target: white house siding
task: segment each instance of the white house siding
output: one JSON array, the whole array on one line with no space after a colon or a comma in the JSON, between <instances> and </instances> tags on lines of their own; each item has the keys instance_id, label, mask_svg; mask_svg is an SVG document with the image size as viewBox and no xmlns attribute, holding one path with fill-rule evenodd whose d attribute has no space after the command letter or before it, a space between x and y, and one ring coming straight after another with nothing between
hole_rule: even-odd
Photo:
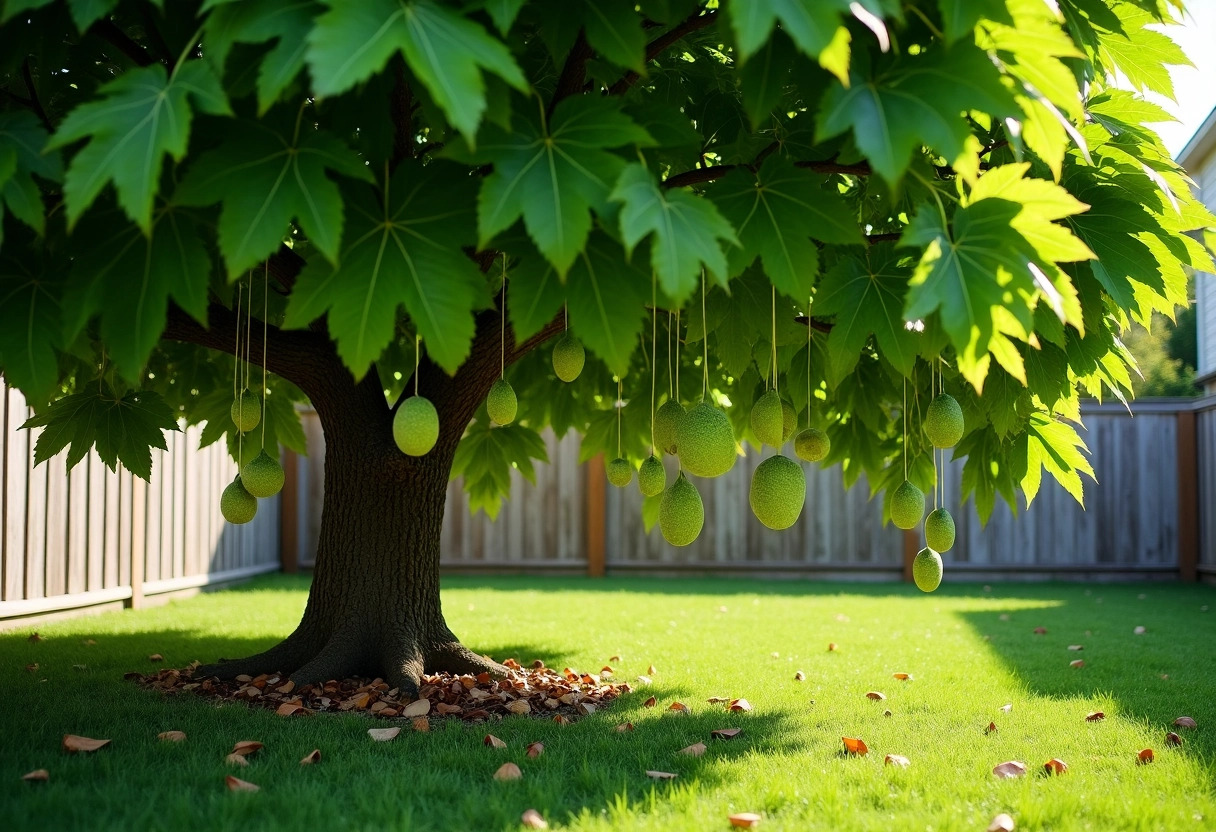
<instances>
[{"instance_id":1,"label":"white house siding","mask_svg":"<svg viewBox=\"0 0 1216 832\"><path fill-rule=\"evenodd\" d=\"M1195 285L1197 312L1198 358L1197 375L1205 381L1206 393L1216 393L1216 275L1201 272L1196 274ZM1198 188L1198 196L1211 210L1216 211L1216 111L1212 112L1179 156L1179 162L1187 169Z\"/></svg>"}]
</instances>

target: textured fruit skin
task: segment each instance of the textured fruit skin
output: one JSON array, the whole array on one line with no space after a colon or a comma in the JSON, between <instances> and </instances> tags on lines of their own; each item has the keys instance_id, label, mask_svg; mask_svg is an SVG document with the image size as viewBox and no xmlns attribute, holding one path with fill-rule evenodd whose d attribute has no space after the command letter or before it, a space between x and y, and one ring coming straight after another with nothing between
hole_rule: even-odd
<instances>
[{"instance_id":1,"label":"textured fruit skin","mask_svg":"<svg viewBox=\"0 0 1216 832\"><path fill-rule=\"evenodd\" d=\"M783 424L782 439L783 442L788 441L795 433L797 426L797 416L793 407L783 399L781 403Z\"/></svg>"},{"instance_id":2,"label":"textured fruit skin","mask_svg":"<svg viewBox=\"0 0 1216 832\"><path fill-rule=\"evenodd\" d=\"M235 399L230 408L230 416L233 422L241 432L250 432L260 423L260 414L261 402L259 396L255 393L246 389Z\"/></svg>"},{"instance_id":3,"label":"textured fruit skin","mask_svg":"<svg viewBox=\"0 0 1216 832\"><path fill-rule=\"evenodd\" d=\"M912 568L914 581L917 587L925 592L931 592L938 588L941 582L943 574L943 564L940 555L931 548L926 547L920 550L914 558Z\"/></svg>"},{"instance_id":4,"label":"textured fruit skin","mask_svg":"<svg viewBox=\"0 0 1216 832\"><path fill-rule=\"evenodd\" d=\"M824 458L830 450L831 443L826 433L816 428L807 428L799 433L795 439L795 453L799 458L809 462L817 462Z\"/></svg>"},{"instance_id":5,"label":"textured fruit skin","mask_svg":"<svg viewBox=\"0 0 1216 832\"><path fill-rule=\"evenodd\" d=\"M240 478L245 490L255 498L267 498L279 493L283 487L285 480L285 472L279 463L262 450L256 457L245 465L241 470Z\"/></svg>"},{"instance_id":6,"label":"textured fruit skin","mask_svg":"<svg viewBox=\"0 0 1216 832\"><path fill-rule=\"evenodd\" d=\"M677 451L677 432L686 415L686 411L682 404L675 400L668 400L656 411L654 423L654 440L657 446L666 454L674 455Z\"/></svg>"},{"instance_id":7,"label":"textured fruit skin","mask_svg":"<svg viewBox=\"0 0 1216 832\"><path fill-rule=\"evenodd\" d=\"M946 509L938 508L929 514L925 521L924 528L926 544L931 549L939 553L948 551L953 547L956 536L956 528L952 517Z\"/></svg>"},{"instance_id":8,"label":"textured fruit skin","mask_svg":"<svg viewBox=\"0 0 1216 832\"><path fill-rule=\"evenodd\" d=\"M782 403L778 394L773 389L765 393L754 403L750 412L750 424L753 434L761 443L778 447L782 444L784 425L782 411Z\"/></svg>"},{"instance_id":9,"label":"textured fruit skin","mask_svg":"<svg viewBox=\"0 0 1216 832\"><path fill-rule=\"evenodd\" d=\"M704 507L699 493L693 484L681 473L673 484L664 493L660 504L659 523L662 535L668 543L674 546L685 546L693 542L699 535L704 523Z\"/></svg>"},{"instance_id":10,"label":"textured fruit skin","mask_svg":"<svg viewBox=\"0 0 1216 832\"><path fill-rule=\"evenodd\" d=\"M905 480L897 489L892 497L890 512L893 523L900 529L909 530L919 525L924 514L925 506L925 496L923 492L909 481Z\"/></svg>"},{"instance_id":11,"label":"textured fruit skin","mask_svg":"<svg viewBox=\"0 0 1216 832\"><path fill-rule=\"evenodd\" d=\"M558 378L564 382L571 382L578 378L584 368L585 360L585 349L579 340L567 332L555 344L551 357L553 369Z\"/></svg>"},{"instance_id":12,"label":"textured fruit skin","mask_svg":"<svg viewBox=\"0 0 1216 832\"><path fill-rule=\"evenodd\" d=\"M682 468L696 476L710 478L720 476L732 468L736 459L736 447L732 427L725 413L707 402L702 402L688 412L679 426L676 437L678 453Z\"/></svg>"},{"instance_id":13,"label":"textured fruit skin","mask_svg":"<svg viewBox=\"0 0 1216 832\"><path fill-rule=\"evenodd\" d=\"M964 429L964 416L960 405L950 394L942 393L935 397L928 406L923 424L924 432L935 448L949 448L955 446L962 437Z\"/></svg>"},{"instance_id":14,"label":"textured fruit skin","mask_svg":"<svg viewBox=\"0 0 1216 832\"><path fill-rule=\"evenodd\" d=\"M619 488L623 488L629 485L632 479L633 470L628 460L619 457L610 461L606 466L606 472L609 482L613 485Z\"/></svg>"},{"instance_id":15,"label":"textured fruit skin","mask_svg":"<svg viewBox=\"0 0 1216 832\"><path fill-rule=\"evenodd\" d=\"M518 403L516 395L511 385L505 379L501 378L492 385L487 397L487 411L493 422L499 425L507 425L514 421L517 413Z\"/></svg>"},{"instance_id":16,"label":"textured fruit skin","mask_svg":"<svg viewBox=\"0 0 1216 832\"><path fill-rule=\"evenodd\" d=\"M750 486L749 501L754 514L769 529L782 530L790 527L796 522L804 506L807 486L804 472L798 464L783 455L776 455L763 461L754 472Z\"/></svg>"},{"instance_id":17,"label":"textured fruit skin","mask_svg":"<svg viewBox=\"0 0 1216 832\"><path fill-rule=\"evenodd\" d=\"M662 493L666 485L666 473L661 460L652 454L644 460L638 472L638 484L640 492L647 497L652 497Z\"/></svg>"},{"instance_id":18,"label":"textured fruit skin","mask_svg":"<svg viewBox=\"0 0 1216 832\"><path fill-rule=\"evenodd\" d=\"M245 488L239 475L222 492L220 503L221 513L228 522L235 524L244 524L250 522L257 513L257 500Z\"/></svg>"},{"instance_id":19,"label":"textured fruit skin","mask_svg":"<svg viewBox=\"0 0 1216 832\"><path fill-rule=\"evenodd\" d=\"M396 444L403 453L412 456L423 456L433 448L437 440L439 429L439 421L437 412L434 406L426 397L412 396L403 401L393 419L393 434Z\"/></svg>"}]
</instances>

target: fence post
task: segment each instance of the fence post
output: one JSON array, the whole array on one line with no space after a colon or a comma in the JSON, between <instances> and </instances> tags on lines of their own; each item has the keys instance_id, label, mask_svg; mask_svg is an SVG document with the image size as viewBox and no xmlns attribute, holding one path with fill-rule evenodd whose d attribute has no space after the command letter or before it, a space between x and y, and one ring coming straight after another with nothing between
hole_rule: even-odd
<instances>
[{"instance_id":1,"label":"fence post","mask_svg":"<svg viewBox=\"0 0 1216 832\"><path fill-rule=\"evenodd\" d=\"M299 566L299 484L298 480L299 462L297 453L284 448L282 458L285 481L280 497L280 569L287 574L297 573Z\"/></svg>"},{"instance_id":2,"label":"fence post","mask_svg":"<svg viewBox=\"0 0 1216 832\"><path fill-rule=\"evenodd\" d=\"M1197 572L1199 541L1199 525L1198 460L1196 428L1196 410L1191 410L1177 412L1178 520L1178 566L1180 579L1184 581L1197 581Z\"/></svg>"},{"instance_id":3,"label":"fence post","mask_svg":"<svg viewBox=\"0 0 1216 832\"><path fill-rule=\"evenodd\" d=\"M913 581L913 563L920 548L920 534L917 528L909 530L904 530L902 535L903 563L903 582L909 582Z\"/></svg>"},{"instance_id":4,"label":"fence post","mask_svg":"<svg viewBox=\"0 0 1216 832\"><path fill-rule=\"evenodd\" d=\"M598 454L590 460L586 466L586 480L585 484L586 502L586 520L585 524L587 569L588 577L603 577L605 573L605 512L606 508L605 469L603 454Z\"/></svg>"}]
</instances>

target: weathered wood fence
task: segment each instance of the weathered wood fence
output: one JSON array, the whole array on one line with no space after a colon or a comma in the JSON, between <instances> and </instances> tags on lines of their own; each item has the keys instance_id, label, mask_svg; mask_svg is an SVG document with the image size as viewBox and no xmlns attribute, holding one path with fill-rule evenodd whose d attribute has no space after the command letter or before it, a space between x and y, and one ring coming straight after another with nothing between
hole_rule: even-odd
<instances>
[{"instance_id":1,"label":"weathered wood fence","mask_svg":"<svg viewBox=\"0 0 1216 832\"><path fill-rule=\"evenodd\" d=\"M219 444L198 450L200 429L192 428L168 435L168 452L154 451L151 482L144 482L126 471L110 472L94 451L68 473L64 453L35 468L32 455L39 431L17 430L30 414L22 395L0 383L0 629L32 616L92 606L139 606L147 597L234 580L279 568L279 500L262 500L255 521L243 527L226 524L219 512L219 495L234 473L233 463Z\"/></svg>"},{"instance_id":2,"label":"weathered wood fence","mask_svg":"<svg viewBox=\"0 0 1216 832\"><path fill-rule=\"evenodd\" d=\"M469 513L459 481L450 484L441 558L447 570L675 574L693 572L907 579L910 560L922 544L918 535L881 525L880 503L871 500L864 480L846 492L839 469L805 465L808 482L807 507L795 527L780 533L765 529L752 517L747 498L751 475L764 456L752 450L723 478L696 481L705 504L706 526L697 542L683 549L666 545L656 528L647 534L641 519L642 499L634 486L621 490L605 486L602 460L578 466L578 436L546 437L550 465L538 466L535 486L513 473L512 495L496 521ZM958 543L945 559L952 576L1043 578L1075 576L1179 577L1216 576L1216 397L1200 400L1146 400L1132 405L1132 414L1117 404L1083 406L1084 438L1093 454L1098 483L1086 482L1086 509L1047 476L1033 506L1016 514L1001 502L987 526L982 527L971 503L960 505L961 463L950 463L945 472L946 500L958 526ZM299 540L299 561L306 566L314 555L320 518L323 437L314 415L305 414L311 457L300 460L293 474L300 504L284 504L285 537Z\"/></svg>"}]
</instances>

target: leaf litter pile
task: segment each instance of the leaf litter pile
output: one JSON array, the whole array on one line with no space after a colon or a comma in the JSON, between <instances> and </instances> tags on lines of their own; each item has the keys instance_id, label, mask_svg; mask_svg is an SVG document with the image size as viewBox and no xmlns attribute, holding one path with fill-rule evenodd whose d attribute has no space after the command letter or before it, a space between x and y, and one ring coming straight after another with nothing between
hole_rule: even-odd
<instances>
[{"instance_id":1,"label":"leaf litter pile","mask_svg":"<svg viewBox=\"0 0 1216 832\"><path fill-rule=\"evenodd\" d=\"M193 677L197 662L183 670L169 668L150 674L131 672L124 677L167 695L190 693L229 702L270 709L283 716L303 716L321 712L358 712L385 719L415 719L415 729L426 730L421 723L436 717L453 717L472 723L500 720L507 715L531 715L552 718L562 723L593 713L633 687L626 683L610 682L610 668L593 675L566 668L560 672L544 666L538 661L526 669L510 658L503 663L508 669L506 678L496 679L486 672L477 676L443 673L424 676L417 700L407 696L380 679L351 678L298 686L280 674L242 675L232 680Z\"/></svg>"}]
</instances>

